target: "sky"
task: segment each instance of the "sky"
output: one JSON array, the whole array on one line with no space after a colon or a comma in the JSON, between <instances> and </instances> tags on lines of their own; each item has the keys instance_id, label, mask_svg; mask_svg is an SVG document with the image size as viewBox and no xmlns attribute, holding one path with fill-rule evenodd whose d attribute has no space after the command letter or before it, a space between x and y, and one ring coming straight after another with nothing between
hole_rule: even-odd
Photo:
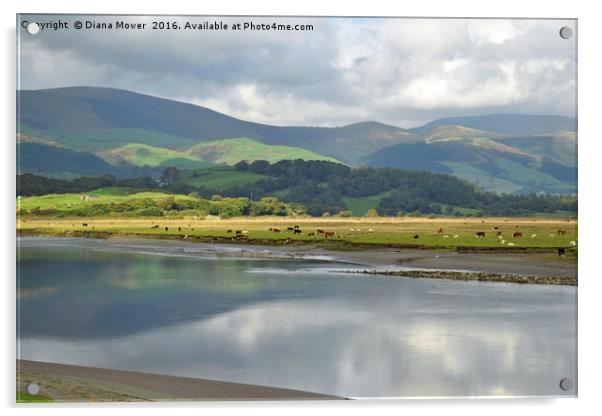
<instances>
[{"instance_id":1,"label":"sky","mask_svg":"<svg viewBox=\"0 0 602 416\"><path fill-rule=\"evenodd\" d=\"M199 105L245 120L277 125L337 126L364 121L377 121L401 127L414 127L441 117L502 113L575 115L576 95L576 35L567 40L559 36L560 27L569 26L576 34L576 21L568 20L454 19L250 17L202 17L21 15L22 20L44 23L69 22L69 29L45 28L33 36L23 29L18 31L18 88L39 89L72 86L95 86L119 88ZM231 25L237 23L313 24L312 31L218 30L151 30L153 21L184 23L222 22ZM121 22L146 23L145 30L73 29L74 21Z\"/></svg>"}]
</instances>

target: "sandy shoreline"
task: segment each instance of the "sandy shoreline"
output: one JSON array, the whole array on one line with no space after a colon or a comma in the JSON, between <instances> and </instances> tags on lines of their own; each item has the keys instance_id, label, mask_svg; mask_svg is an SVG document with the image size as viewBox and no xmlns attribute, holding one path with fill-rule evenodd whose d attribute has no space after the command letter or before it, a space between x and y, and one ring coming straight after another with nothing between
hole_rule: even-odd
<instances>
[{"instance_id":1,"label":"sandy shoreline","mask_svg":"<svg viewBox=\"0 0 602 416\"><path fill-rule=\"evenodd\" d=\"M36 382L40 387L40 394L60 402L103 401L151 401L238 400L338 400L345 399L340 397L296 390L229 382L126 371L23 360L17 360L17 391L25 391L25 386L30 382Z\"/></svg>"}]
</instances>

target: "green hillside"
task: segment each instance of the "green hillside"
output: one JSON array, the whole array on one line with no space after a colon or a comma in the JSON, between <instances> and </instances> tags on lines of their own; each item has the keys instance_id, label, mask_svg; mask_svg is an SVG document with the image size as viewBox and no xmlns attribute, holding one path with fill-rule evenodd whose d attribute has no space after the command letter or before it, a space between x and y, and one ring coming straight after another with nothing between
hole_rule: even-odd
<instances>
[{"instance_id":1,"label":"green hillside","mask_svg":"<svg viewBox=\"0 0 602 416\"><path fill-rule=\"evenodd\" d=\"M131 175L124 167L150 170L148 174L157 178L162 167L174 165L180 169L195 169L215 163L233 164L241 160L266 160L270 162L293 159L339 161L352 166L390 167L453 174L471 181L488 190L524 192L575 192L577 153L576 118L560 116L512 114L496 114L438 119L416 128L406 129L372 121L356 123L338 127L273 126L242 120L199 106L112 88L70 87L32 91L22 90L17 92L19 134L32 137L36 145L56 146L43 154L46 160L42 160L33 152L22 152L21 173L30 172L58 178L95 174L105 171L119 175Z\"/></svg>"},{"instance_id":2,"label":"green hillside","mask_svg":"<svg viewBox=\"0 0 602 416\"><path fill-rule=\"evenodd\" d=\"M175 150L136 143L132 143L122 147L101 152L98 154L105 160L113 164L118 164L124 161L133 165L140 166L146 165L155 167L164 166L174 166L184 169L191 169L205 167L212 165L212 163L194 157L188 154L188 152Z\"/></svg>"},{"instance_id":3,"label":"green hillside","mask_svg":"<svg viewBox=\"0 0 602 416\"><path fill-rule=\"evenodd\" d=\"M199 159L219 163L223 163L231 165L243 160L249 161L260 160L265 160L271 163L283 160L293 160L297 159L308 160L325 160L335 162L339 162L331 157L324 156L311 151L295 147L275 145L266 145L247 138L234 138L198 144L189 149L187 153Z\"/></svg>"},{"instance_id":4,"label":"green hillside","mask_svg":"<svg viewBox=\"0 0 602 416\"><path fill-rule=\"evenodd\" d=\"M362 159L367 165L375 167L387 167L449 173L471 182L486 190L503 193L540 191L569 193L576 192L576 172L575 165L567 162L576 159L576 141L572 142L574 146L566 145L570 138L512 138L495 133L458 126L441 125L421 134L422 142L412 143L400 143L380 150L369 155Z\"/></svg>"},{"instance_id":5,"label":"green hillside","mask_svg":"<svg viewBox=\"0 0 602 416\"><path fill-rule=\"evenodd\" d=\"M342 160L351 161L378 149L406 139L408 135L404 129L375 122L357 123L341 127L290 127L266 125L237 119L203 107L117 89L89 87L70 87L42 90L21 90L17 92L20 128L22 132L44 138L51 139L78 150L99 150L123 146L133 142L174 149L191 146L198 143L240 137L246 137L266 144L299 147Z\"/></svg>"},{"instance_id":6,"label":"green hillside","mask_svg":"<svg viewBox=\"0 0 602 416\"><path fill-rule=\"evenodd\" d=\"M276 146L268 145L246 138L237 138L235 139L227 139L198 144L188 149L173 150L171 149L136 143L132 143L122 147L102 151L98 153L104 160L114 165L126 163L136 166L142 166L161 167L174 166L180 169L195 169L209 167L215 164L225 164L232 165L242 160L250 161L259 160L265 160L271 163L283 160L322 160L338 162L336 159L318 154L304 149L286 146Z\"/></svg>"}]
</instances>

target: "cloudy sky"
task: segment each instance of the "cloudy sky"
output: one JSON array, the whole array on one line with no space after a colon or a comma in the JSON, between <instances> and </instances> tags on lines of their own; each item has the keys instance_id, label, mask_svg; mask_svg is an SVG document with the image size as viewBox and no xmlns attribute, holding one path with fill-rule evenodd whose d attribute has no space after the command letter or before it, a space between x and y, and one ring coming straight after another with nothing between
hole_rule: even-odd
<instances>
[{"instance_id":1,"label":"cloudy sky","mask_svg":"<svg viewBox=\"0 0 602 416\"><path fill-rule=\"evenodd\" d=\"M577 27L572 20L508 20L332 18L173 17L21 16L25 20L39 22L69 21L70 30L44 29L34 36L21 29L19 36L19 88L36 89L82 85L120 88L201 105L242 119L279 125L306 125L335 126L362 121L375 120L403 127L412 127L444 116L487 114L492 112L574 115L576 92L576 39L564 40L558 35L561 26ZM150 22L157 20L198 23L217 20L229 24L243 22L314 25L312 31L264 31L150 30ZM147 30L75 30L72 24L76 21L114 22L118 20L147 24Z\"/></svg>"}]
</instances>

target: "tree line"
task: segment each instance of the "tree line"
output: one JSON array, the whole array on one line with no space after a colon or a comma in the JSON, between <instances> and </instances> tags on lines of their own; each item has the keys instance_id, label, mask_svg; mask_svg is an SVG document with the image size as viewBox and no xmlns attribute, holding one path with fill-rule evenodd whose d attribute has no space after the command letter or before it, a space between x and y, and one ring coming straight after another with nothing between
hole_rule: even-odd
<instances>
[{"instance_id":1,"label":"tree line","mask_svg":"<svg viewBox=\"0 0 602 416\"><path fill-rule=\"evenodd\" d=\"M306 213L313 216L348 213L344 198L360 198L377 195L382 196L376 210L379 215L388 216L411 214L431 214L464 215L458 207L476 210L481 215L504 216L522 216L543 213L553 214L559 211L577 214L577 200L576 196L539 194L498 194L484 191L469 182L447 174L386 168L353 168L337 163L322 161L285 160L274 163L260 160L249 163L243 160L232 167L237 171L259 174L265 177L251 184L230 186L217 189L209 186L193 186L181 180L186 172L173 167L166 168L158 181L146 177L131 179L118 179L111 175L93 178L79 178L72 181L63 181L25 174L18 177L18 195L39 195L51 193L84 192L107 186L120 186L141 189L161 189L180 194L195 192L202 198L207 199L217 196L232 198L246 198L249 202L258 201L262 198L277 196L282 201L304 207Z\"/></svg>"}]
</instances>

